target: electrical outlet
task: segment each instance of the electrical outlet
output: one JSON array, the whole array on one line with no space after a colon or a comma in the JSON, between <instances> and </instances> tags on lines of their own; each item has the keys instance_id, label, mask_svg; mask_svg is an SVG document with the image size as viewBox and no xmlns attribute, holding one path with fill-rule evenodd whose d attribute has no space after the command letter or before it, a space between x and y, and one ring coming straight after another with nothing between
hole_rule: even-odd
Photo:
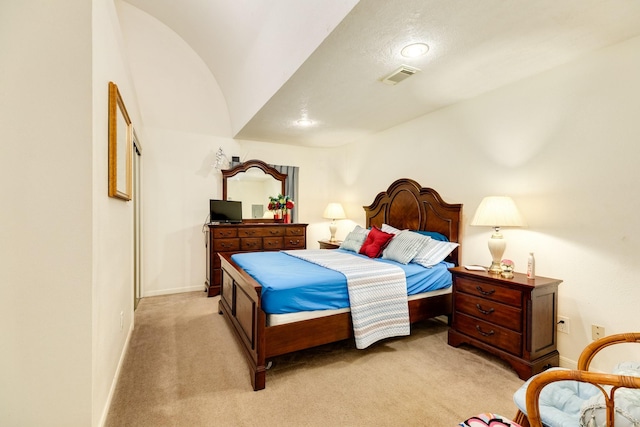
<instances>
[{"instance_id":1,"label":"electrical outlet","mask_svg":"<svg viewBox=\"0 0 640 427\"><path fill-rule=\"evenodd\" d=\"M124 314L122 310L120 313L120 331L124 330L123 329L124 318Z\"/></svg>"},{"instance_id":2,"label":"electrical outlet","mask_svg":"<svg viewBox=\"0 0 640 427\"><path fill-rule=\"evenodd\" d=\"M558 332L563 332L561 333L569 334L570 330L570 326L569 317L559 316L557 318L557 328Z\"/></svg>"},{"instance_id":3,"label":"electrical outlet","mask_svg":"<svg viewBox=\"0 0 640 427\"><path fill-rule=\"evenodd\" d=\"M592 339L595 340L599 339L605 336L605 330L603 326L596 325L592 325Z\"/></svg>"}]
</instances>

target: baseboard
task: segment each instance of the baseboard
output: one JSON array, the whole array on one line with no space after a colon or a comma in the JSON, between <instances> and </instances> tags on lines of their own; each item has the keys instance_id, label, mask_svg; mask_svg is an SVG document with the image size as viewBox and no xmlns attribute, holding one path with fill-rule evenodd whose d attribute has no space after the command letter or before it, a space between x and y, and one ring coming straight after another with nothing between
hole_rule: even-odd
<instances>
[{"instance_id":1,"label":"baseboard","mask_svg":"<svg viewBox=\"0 0 640 427\"><path fill-rule=\"evenodd\" d=\"M562 356L560 356L559 361L559 366L562 367L570 369L577 369L577 361L572 360Z\"/></svg>"},{"instance_id":2,"label":"baseboard","mask_svg":"<svg viewBox=\"0 0 640 427\"><path fill-rule=\"evenodd\" d=\"M145 291L143 297L148 297L173 294L189 292L200 291L204 292L205 288L203 284L198 286L195 286L176 288L159 290L155 291Z\"/></svg>"},{"instance_id":3,"label":"baseboard","mask_svg":"<svg viewBox=\"0 0 640 427\"><path fill-rule=\"evenodd\" d=\"M132 322L129 329L117 367L115 373L107 398L105 406L99 422L98 426L102 427L105 425L107 418L111 405L114 393L117 386L121 370L129 347L130 340L132 336L135 321Z\"/></svg>"}]
</instances>

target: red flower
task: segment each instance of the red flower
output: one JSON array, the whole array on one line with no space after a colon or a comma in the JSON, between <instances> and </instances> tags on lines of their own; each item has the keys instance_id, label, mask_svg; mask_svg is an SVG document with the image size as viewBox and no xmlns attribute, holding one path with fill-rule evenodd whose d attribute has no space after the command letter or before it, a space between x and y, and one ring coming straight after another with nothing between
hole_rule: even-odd
<instances>
[{"instance_id":1,"label":"red flower","mask_svg":"<svg viewBox=\"0 0 640 427\"><path fill-rule=\"evenodd\" d=\"M286 202L286 208L289 209L293 209L294 207L294 202L290 200Z\"/></svg>"}]
</instances>

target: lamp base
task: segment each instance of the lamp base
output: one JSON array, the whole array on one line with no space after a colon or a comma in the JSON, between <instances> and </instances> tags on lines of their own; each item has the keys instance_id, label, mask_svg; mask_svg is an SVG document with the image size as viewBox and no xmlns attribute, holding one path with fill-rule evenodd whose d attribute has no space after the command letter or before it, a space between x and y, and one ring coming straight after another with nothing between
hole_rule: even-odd
<instances>
[{"instance_id":1,"label":"lamp base","mask_svg":"<svg viewBox=\"0 0 640 427\"><path fill-rule=\"evenodd\" d=\"M492 261L491 265L487 271L491 274L500 274L502 273L502 269L500 263L501 262L498 262Z\"/></svg>"},{"instance_id":2,"label":"lamp base","mask_svg":"<svg viewBox=\"0 0 640 427\"><path fill-rule=\"evenodd\" d=\"M335 222L335 220L333 220L330 224L329 228L330 230L330 234L331 236L329 240L331 242L335 242L337 241L335 237L336 232L337 230L337 226Z\"/></svg>"},{"instance_id":3,"label":"lamp base","mask_svg":"<svg viewBox=\"0 0 640 427\"><path fill-rule=\"evenodd\" d=\"M499 227L496 227L494 232L488 242L488 246L492 257L492 262L489 268L488 272L492 274L500 274L502 271L501 266L501 262L506 246L506 242L501 233L500 232Z\"/></svg>"}]
</instances>

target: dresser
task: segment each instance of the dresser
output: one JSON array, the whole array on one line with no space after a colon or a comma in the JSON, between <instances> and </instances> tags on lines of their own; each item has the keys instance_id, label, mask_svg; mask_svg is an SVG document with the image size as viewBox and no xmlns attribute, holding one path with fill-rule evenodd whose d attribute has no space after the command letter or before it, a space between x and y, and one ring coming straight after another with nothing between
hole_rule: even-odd
<instances>
[{"instance_id":1,"label":"dresser","mask_svg":"<svg viewBox=\"0 0 640 427\"><path fill-rule=\"evenodd\" d=\"M525 274L515 273L513 278L508 279L482 271L470 271L462 267L450 268L453 276L453 321L448 333L448 344L457 347L464 343L482 349L499 357L509 363L523 380L552 366L559 366L559 354L557 350L557 333L556 328L558 289L561 280L537 276L533 279L528 279Z\"/></svg>"},{"instance_id":2,"label":"dresser","mask_svg":"<svg viewBox=\"0 0 640 427\"><path fill-rule=\"evenodd\" d=\"M306 232L307 224L261 223L244 223L240 224L211 224L207 225L206 248L206 273L205 290L209 296L219 295L221 282L221 266L218 253L225 252L248 252L278 250L301 249L306 249Z\"/></svg>"}]
</instances>

